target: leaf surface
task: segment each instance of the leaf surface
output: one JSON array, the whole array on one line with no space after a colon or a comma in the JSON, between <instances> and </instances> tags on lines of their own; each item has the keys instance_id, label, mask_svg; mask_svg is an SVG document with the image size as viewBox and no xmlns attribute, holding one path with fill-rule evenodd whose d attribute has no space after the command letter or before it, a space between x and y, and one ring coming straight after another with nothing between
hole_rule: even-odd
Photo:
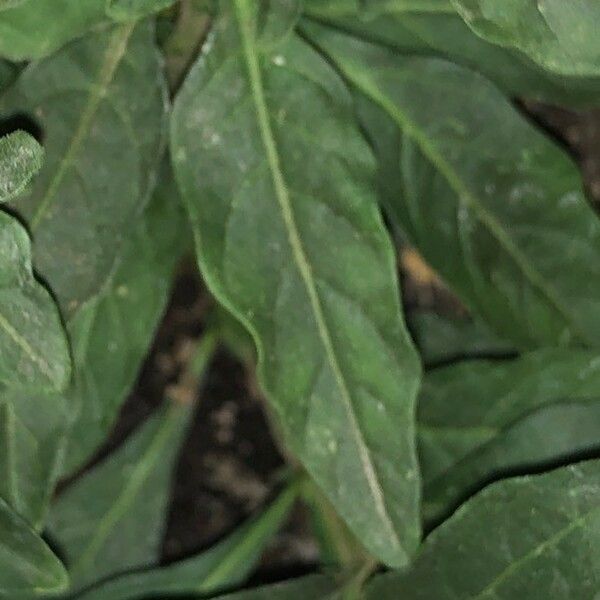
<instances>
[{"instance_id":1,"label":"leaf surface","mask_svg":"<svg viewBox=\"0 0 600 600\"><path fill-rule=\"evenodd\" d=\"M68 584L68 576L63 566L41 538L10 507L0 500L0 597L8 599L27 597L31 594L54 593L65 590Z\"/></svg>"},{"instance_id":2,"label":"leaf surface","mask_svg":"<svg viewBox=\"0 0 600 600\"><path fill-rule=\"evenodd\" d=\"M305 600L308 598L317 598L320 600L339 600L339 584L333 576L325 575L311 575L277 584L219 596L214 600Z\"/></svg>"},{"instance_id":3,"label":"leaf surface","mask_svg":"<svg viewBox=\"0 0 600 600\"><path fill-rule=\"evenodd\" d=\"M393 213L414 246L474 312L497 333L523 348L558 345L597 345L600 334L600 314L597 301L600 290L600 223L584 196L580 175L566 155L520 116L498 90L476 74L441 60L401 57L370 44L314 26L309 29L314 40L323 47L357 88L389 113L403 133L398 169L402 178L402 193L397 195Z\"/></svg>"},{"instance_id":4,"label":"leaf surface","mask_svg":"<svg viewBox=\"0 0 600 600\"><path fill-rule=\"evenodd\" d=\"M79 588L107 576L154 563L158 558L170 488L173 467L191 411L191 406L170 405L162 408L129 437L122 447L108 456L104 461L77 480L60 496L52 508L49 520L49 529L66 555L66 560L74 588Z\"/></svg>"},{"instance_id":5,"label":"leaf surface","mask_svg":"<svg viewBox=\"0 0 600 600\"><path fill-rule=\"evenodd\" d=\"M191 234L187 230L185 216L178 192L168 169L164 169L150 204L129 235L129 240L120 265L107 286L96 300L87 304L71 322L69 330L74 350L75 370L75 381L68 394L79 408L77 417L70 431L68 449L65 455L64 473L71 473L88 460L113 426L123 402L131 390L147 353L169 298L175 268L184 251L191 247Z\"/></svg>"},{"instance_id":6,"label":"leaf surface","mask_svg":"<svg viewBox=\"0 0 600 600\"><path fill-rule=\"evenodd\" d=\"M5 202L22 192L41 167L43 158L43 150L33 137L21 131L17 131L0 139L0 203Z\"/></svg>"},{"instance_id":7,"label":"leaf surface","mask_svg":"<svg viewBox=\"0 0 600 600\"><path fill-rule=\"evenodd\" d=\"M518 48L548 70L567 75L596 75L600 73L600 40L598 36L597 25L600 20L600 5L594 0L572 0L568 2L561 0L538 0L534 3L527 0L510 0L500 3L489 0L452 0L455 7L472 29L483 38L499 45Z\"/></svg>"},{"instance_id":8,"label":"leaf surface","mask_svg":"<svg viewBox=\"0 0 600 600\"><path fill-rule=\"evenodd\" d=\"M419 402L419 447L423 470L425 503L428 518L438 517L454 507L466 495L498 473L516 468L523 468L590 448L597 424L593 403L598 397L600 386L600 362L595 352L549 349L530 353L509 361L472 360L431 371L426 375ZM563 408L554 412L535 412L565 402L593 402L589 409ZM582 428L579 441L576 430L569 430L567 419L577 423L577 415L587 413L589 420ZM544 436L534 432L544 424L549 427ZM565 421L561 428L559 416L565 414Z\"/></svg>"},{"instance_id":9,"label":"leaf surface","mask_svg":"<svg viewBox=\"0 0 600 600\"><path fill-rule=\"evenodd\" d=\"M566 598L593 599L600 587L600 571L596 549L600 540L600 462L592 461L563 468L543 475L522 477L493 484L460 508L452 517L429 536L413 566L407 571L377 576L367 588L366 599L371 600L409 600L492 599L496 600Z\"/></svg>"},{"instance_id":10,"label":"leaf surface","mask_svg":"<svg viewBox=\"0 0 600 600\"><path fill-rule=\"evenodd\" d=\"M443 58L480 73L509 94L552 103L595 106L600 92L600 77L580 77L564 76L548 71L517 50L496 45L482 39L473 32L456 12L432 11L424 10L419 2L415 2L411 10L395 11L392 5L373 18L366 18L362 11L349 10L348 5L337 14L326 14L326 3L317 0L307 5L306 10L310 16L365 40L375 42L404 54Z\"/></svg>"},{"instance_id":11,"label":"leaf surface","mask_svg":"<svg viewBox=\"0 0 600 600\"><path fill-rule=\"evenodd\" d=\"M67 43L80 36L105 20L105 8L106 0L23 0L5 5L0 22L0 56L16 62L44 57L54 52Z\"/></svg>"},{"instance_id":12,"label":"leaf surface","mask_svg":"<svg viewBox=\"0 0 600 600\"><path fill-rule=\"evenodd\" d=\"M255 15L252 2L235 2L236 20L224 16L216 25L209 49L193 68L176 102L172 125L172 153L177 179L188 207L196 238L199 262L211 291L251 332L258 346L260 379L282 425L288 443L352 529L375 555L390 564L405 564L418 542L418 477L413 445L413 403L419 379L419 365L400 313L393 253L369 185L374 166L368 149L352 119L350 97L340 80L320 56L293 34L262 46L255 30Z\"/></svg>"},{"instance_id":13,"label":"leaf surface","mask_svg":"<svg viewBox=\"0 0 600 600\"><path fill-rule=\"evenodd\" d=\"M33 236L35 267L49 283L60 303L65 315L69 317L85 302L97 294L105 284L123 248L126 236L146 204L153 187L163 145L163 126L166 112L165 91L161 60L155 47L153 28L149 22L134 28L128 24L89 36L64 48L52 57L32 64L24 70L17 81L0 103L0 108L5 115L26 114L37 120L44 133L45 163L31 190L15 202L15 208L28 224Z\"/></svg>"},{"instance_id":14,"label":"leaf surface","mask_svg":"<svg viewBox=\"0 0 600 600\"><path fill-rule=\"evenodd\" d=\"M125 21L129 20L140 19L153 13L158 12L174 4L177 0L108 0L107 8L107 12L110 17L118 21Z\"/></svg>"},{"instance_id":15,"label":"leaf surface","mask_svg":"<svg viewBox=\"0 0 600 600\"><path fill-rule=\"evenodd\" d=\"M128 574L110 581L81 595L80 600L134 600L156 595L199 594L206 595L241 584L256 566L266 546L287 518L297 496L297 486L292 484L262 513L205 552L161 568Z\"/></svg>"}]
</instances>

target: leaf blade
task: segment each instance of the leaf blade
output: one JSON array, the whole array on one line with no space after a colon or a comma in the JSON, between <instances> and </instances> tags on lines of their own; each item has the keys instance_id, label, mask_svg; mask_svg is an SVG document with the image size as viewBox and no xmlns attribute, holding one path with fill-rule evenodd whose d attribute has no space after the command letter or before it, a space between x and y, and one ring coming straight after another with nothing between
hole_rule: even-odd
<instances>
[{"instance_id":1,"label":"leaf blade","mask_svg":"<svg viewBox=\"0 0 600 600\"><path fill-rule=\"evenodd\" d=\"M395 530L400 526L407 548L413 549L418 537L413 514L417 504L416 467L411 448L411 405L420 370L400 316L392 254L366 180L327 178L321 168L305 181L298 180L298 170L308 153L306 144L312 133L297 128L301 113L277 78L296 88L304 81L309 94L303 99L319 106L324 126L336 133L329 143L317 138L332 169L347 176L345 161L352 161L361 179L371 172L368 150L355 129L340 124L340 116L349 117L346 91L324 62L293 35L262 48L248 20L253 18L249 4L239 4L240 25L222 18L210 53L198 62L176 103L172 131L172 153L176 174L195 229L200 266L213 293L253 334L259 349L261 378L292 445L338 509L389 562L399 564L408 558ZM210 114L240 102L236 121L247 134L230 164L219 150L223 139L231 143L230 130ZM379 448L374 423L390 424L375 413L380 404L382 416L388 409L402 432L387 448ZM226 77L235 94L202 110L195 103L202 91L211 102L219 94L210 86L217 77ZM341 494L345 470L361 486L361 510ZM374 356L368 367L382 376L373 380L357 356L340 355L344 347L354 347L365 346L364 356ZM213 166L202 179L196 178L187 159L192 150ZM333 245L339 262L321 259L322 245L336 223L339 234ZM357 263L366 277L363 285L355 276L350 284L344 283ZM236 179L228 187L213 174L219 167ZM318 179L327 190L327 201L315 190ZM348 378L352 377L357 391L350 400ZM242 199L250 194L255 201L253 210ZM395 467L408 478L391 478ZM204 141L193 130L202 124ZM291 123L286 129L278 119L278 114ZM380 533L365 530L369 520ZM287 152L303 159L281 159ZM295 360L285 361L286 346ZM233 199L232 214L227 217L227 206ZM377 297L377 309L366 309ZM289 392L287 380L295 381Z\"/></svg>"},{"instance_id":2,"label":"leaf blade","mask_svg":"<svg viewBox=\"0 0 600 600\"><path fill-rule=\"evenodd\" d=\"M388 599L401 597L407 599L494 598L501 600L523 596L534 598L563 597L593 597L599 585L597 559L588 552L588 544L594 545L600 533L600 497L598 460L559 469L548 474L511 479L492 485L468 502L428 538L418 559L408 572L377 576L367 588L366 598ZM562 577L553 577L558 569ZM480 544L483 534L487 543Z\"/></svg>"}]
</instances>

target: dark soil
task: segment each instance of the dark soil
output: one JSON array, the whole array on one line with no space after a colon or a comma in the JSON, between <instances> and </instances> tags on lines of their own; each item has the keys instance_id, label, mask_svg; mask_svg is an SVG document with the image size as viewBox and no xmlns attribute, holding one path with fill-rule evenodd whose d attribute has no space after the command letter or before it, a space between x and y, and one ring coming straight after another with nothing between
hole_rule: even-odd
<instances>
[{"instance_id":1,"label":"dark soil","mask_svg":"<svg viewBox=\"0 0 600 600\"><path fill-rule=\"evenodd\" d=\"M207 547L230 531L262 505L275 491L284 462L270 431L263 409L263 400L242 365L222 348L215 357L202 386L195 419L181 455L174 482L172 499L163 549L163 561L170 561ZM111 440L112 445L116 444L161 402L167 386L175 380L181 367L179 356L182 347L191 338L200 337L211 301L191 262L183 267L175 285L172 301L157 335L150 355L140 375L137 386L126 404ZM590 197L600 204L600 111L580 113L538 105L526 104L526 111L569 149L581 166ZM279 578L308 568L318 560L317 546L310 532L307 514L299 507L263 557L262 579ZM415 264L414 256L401 261L404 296L407 309L428 308L454 314L465 311L460 304L423 265Z\"/></svg>"}]
</instances>

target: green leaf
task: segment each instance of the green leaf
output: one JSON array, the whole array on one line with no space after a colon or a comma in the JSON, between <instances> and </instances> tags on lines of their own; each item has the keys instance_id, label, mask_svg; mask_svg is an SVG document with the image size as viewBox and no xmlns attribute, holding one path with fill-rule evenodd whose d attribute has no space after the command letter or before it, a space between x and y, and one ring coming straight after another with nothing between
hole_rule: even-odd
<instances>
[{"instance_id":1,"label":"green leaf","mask_svg":"<svg viewBox=\"0 0 600 600\"><path fill-rule=\"evenodd\" d=\"M70 575L75 588L79 588L107 576L154 563L158 558L174 463L191 411L191 407L172 404L162 408L153 416L118 449L92 470L87 472L63 493L52 508L48 528L66 555Z\"/></svg>"},{"instance_id":2,"label":"green leaf","mask_svg":"<svg viewBox=\"0 0 600 600\"><path fill-rule=\"evenodd\" d=\"M155 47L153 25L145 22L134 30L132 25L125 25L87 37L66 47L52 57L30 65L0 103L3 114L25 113L38 121L44 132L46 160L29 193L18 199L14 206L29 225L33 237L35 266L48 282L57 296L65 315L70 316L86 301L95 296L105 284L121 252L132 225L141 213L152 191L163 145L163 126L166 111L165 84L162 74L162 62Z\"/></svg>"},{"instance_id":3,"label":"green leaf","mask_svg":"<svg viewBox=\"0 0 600 600\"><path fill-rule=\"evenodd\" d=\"M546 600L552 598L592 599L600 588L600 572L596 550L600 542L600 461L594 461L560 469L544 475L523 477L494 484L473 498L427 538L417 559L409 570L375 577L368 587L366 596L367 600L429 600L482 599L510 600L521 598Z\"/></svg>"},{"instance_id":4,"label":"green leaf","mask_svg":"<svg viewBox=\"0 0 600 600\"><path fill-rule=\"evenodd\" d=\"M481 37L499 45L516 48L524 52L536 62L551 71L566 75L598 75L600 71L600 39L598 35L597 25L600 20L600 4L595 0L539 0L533 3L528 0L505 0L500 3L490 0L451 0L456 8L471 28Z\"/></svg>"},{"instance_id":5,"label":"green leaf","mask_svg":"<svg viewBox=\"0 0 600 600\"><path fill-rule=\"evenodd\" d=\"M140 19L153 13L158 12L174 4L176 0L107 0L107 14L112 18L118 21L124 21Z\"/></svg>"},{"instance_id":6,"label":"green leaf","mask_svg":"<svg viewBox=\"0 0 600 600\"><path fill-rule=\"evenodd\" d=\"M191 235L187 235L185 217L178 193L169 171L165 168L149 206L129 235L130 239L121 264L103 292L96 300L83 307L71 324L70 333L74 350L75 370L75 382L69 394L80 409L70 434L68 450L65 455L65 473L71 473L87 461L109 432L127 395L133 386L168 301L175 268L183 252L191 246Z\"/></svg>"},{"instance_id":7,"label":"green leaf","mask_svg":"<svg viewBox=\"0 0 600 600\"><path fill-rule=\"evenodd\" d=\"M81 595L78 600L134 600L152 596L159 596L189 594L213 594L220 590L240 585L250 574L257 564L266 546L285 521L293 506L298 494L298 484L294 483L282 492L265 511L235 531L223 540L204 552L162 568L128 574L105 583Z\"/></svg>"},{"instance_id":8,"label":"green leaf","mask_svg":"<svg viewBox=\"0 0 600 600\"><path fill-rule=\"evenodd\" d=\"M224 16L216 25L210 48L192 70L177 99L172 122L172 153L177 178L193 222L200 265L211 291L251 332L258 346L260 380L282 426L288 444L355 533L375 556L392 565L404 565L418 543L418 473L414 450L414 400L419 378L419 364L401 317L393 252L370 188L374 161L352 118L351 98L327 62L293 34L263 48L256 38L253 3L243 0L235 3L235 20Z\"/></svg>"},{"instance_id":9,"label":"green leaf","mask_svg":"<svg viewBox=\"0 0 600 600\"><path fill-rule=\"evenodd\" d=\"M44 521L54 486L60 474L61 464L67 437L68 426L76 407L65 394L1 390L0 395L0 440L3 450L0 456L0 496L5 500L36 529L41 529Z\"/></svg>"},{"instance_id":10,"label":"green leaf","mask_svg":"<svg viewBox=\"0 0 600 600\"><path fill-rule=\"evenodd\" d=\"M368 41L376 42L404 54L444 58L480 73L494 82L508 94L554 103L595 106L600 93L600 77L569 77L550 72L539 66L517 50L501 47L485 41L473 33L457 13L425 11L417 7L409 11L399 12L389 8L377 18L366 19L355 11L340 12L338 16L325 14L320 0L316 0L307 7L309 14L320 20L325 19L333 26L351 33Z\"/></svg>"},{"instance_id":11,"label":"green leaf","mask_svg":"<svg viewBox=\"0 0 600 600\"><path fill-rule=\"evenodd\" d=\"M70 41L80 36L105 20L105 0L26 0L22 0L4 8L0 22L0 55L13 61L20 61L41 58L54 52Z\"/></svg>"},{"instance_id":12,"label":"green leaf","mask_svg":"<svg viewBox=\"0 0 600 600\"><path fill-rule=\"evenodd\" d=\"M466 317L454 318L447 318L433 312L420 311L413 314L409 317L410 327L423 361L427 366L454 361L460 358L471 358L496 356L501 357L511 354L512 350L511 345L501 339L490 331L486 325Z\"/></svg>"},{"instance_id":13,"label":"green leaf","mask_svg":"<svg viewBox=\"0 0 600 600\"><path fill-rule=\"evenodd\" d=\"M438 440L435 430L425 430L423 434L424 474L425 480L423 510L424 520L430 524L438 522L450 513L460 502L492 481L511 475L536 472L543 468L565 464L586 456L598 455L600 448L600 399L589 402L555 404L526 413L504 428L499 428L489 441L478 444L478 437L483 439L492 428L483 424L479 430L474 427L466 428L462 433L459 426L453 433L451 422ZM430 477L427 471L429 464L440 473L435 477Z\"/></svg>"},{"instance_id":14,"label":"green leaf","mask_svg":"<svg viewBox=\"0 0 600 600\"><path fill-rule=\"evenodd\" d=\"M56 593L65 590L68 584L68 576L61 563L44 542L28 525L25 521L9 508L4 502L0 499L0 597L15 600L29 594L38 593Z\"/></svg>"},{"instance_id":15,"label":"green leaf","mask_svg":"<svg viewBox=\"0 0 600 600\"><path fill-rule=\"evenodd\" d=\"M18 5L23 3L26 0L0 0L0 11L2 10L6 10L7 8L11 8Z\"/></svg>"},{"instance_id":16,"label":"green leaf","mask_svg":"<svg viewBox=\"0 0 600 600\"><path fill-rule=\"evenodd\" d=\"M0 139L0 203L5 202L22 192L42 166L43 158L43 150L33 137L21 131L18 131Z\"/></svg>"},{"instance_id":17,"label":"green leaf","mask_svg":"<svg viewBox=\"0 0 600 600\"><path fill-rule=\"evenodd\" d=\"M600 314L596 300L600 291L600 281L597 258L600 254L600 223L584 196L580 175L568 157L522 117L496 89L478 75L444 61L399 56L378 47L313 25L308 30L315 41L324 48L358 89L386 110L403 132L399 168L404 193L396 199L394 216L427 262L453 287L475 315L481 317L498 334L523 348L557 345L597 345L600 338Z\"/></svg>"},{"instance_id":18,"label":"green leaf","mask_svg":"<svg viewBox=\"0 0 600 600\"><path fill-rule=\"evenodd\" d=\"M560 435L567 436L566 423L560 432L534 437L530 434L536 428L536 420L543 423L544 419L535 417L535 410L559 403L596 400L600 386L600 362L596 352L551 349L534 352L513 360L503 361L473 360L434 370L426 375L419 401L419 447L424 480L425 512L428 519L434 520L451 509L471 491L503 470L535 465L541 453L546 461L569 452L568 445L559 443ZM582 432L580 441L575 441L588 448L589 444ZM518 441L520 431L529 432ZM533 424L527 421L534 412ZM596 430L596 436L600 440L600 430Z\"/></svg>"},{"instance_id":19,"label":"green leaf","mask_svg":"<svg viewBox=\"0 0 600 600\"><path fill-rule=\"evenodd\" d=\"M310 575L303 577L276 584L239 592L219 596L214 600L306 600L310 598L322 600L338 600L340 587L338 582L335 577L328 575Z\"/></svg>"},{"instance_id":20,"label":"green leaf","mask_svg":"<svg viewBox=\"0 0 600 600\"><path fill-rule=\"evenodd\" d=\"M31 246L27 233L17 220L5 213L0 212L0 255L3 259L0 265L0 384L14 389L21 388L59 390L67 385L70 374L70 360L66 339L57 309L50 295L34 278L31 265ZM39 166L41 152L37 143L24 133L17 133L0 140L0 195L4 198L23 188Z\"/></svg>"}]
</instances>

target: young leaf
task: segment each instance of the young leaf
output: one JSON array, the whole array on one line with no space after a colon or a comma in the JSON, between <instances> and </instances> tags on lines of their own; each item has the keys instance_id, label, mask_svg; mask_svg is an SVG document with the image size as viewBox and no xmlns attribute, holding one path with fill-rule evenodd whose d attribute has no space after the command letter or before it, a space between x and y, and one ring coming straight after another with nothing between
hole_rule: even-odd
<instances>
[{"instance_id":1,"label":"young leaf","mask_svg":"<svg viewBox=\"0 0 600 600\"><path fill-rule=\"evenodd\" d=\"M581 77L563 76L546 70L516 50L495 45L482 39L473 32L456 12L430 11L424 10L420 2L412 2L409 9L402 11L394 10L394 3L390 5L375 18L365 18L361 11L347 10L328 15L325 11L326 3L316 0L306 7L310 15L320 20L325 19L330 25L372 42L376 42L403 54L444 58L480 73L491 80L509 94L554 103L595 106L600 92L600 77Z\"/></svg>"},{"instance_id":2,"label":"young leaf","mask_svg":"<svg viewBox=\"0 0 600 600\"><path fill-rule=\"evenodd\" d=\"M176 176L189 210L196 237L199 262L211 291L252 333L259 350L259 377L281 423L287 442L346 521L372 553L391 565L405 564L418 542L418 477L413 442L413 404L419 377L419 364L401 317L393 252L369 186L373 171L371 156L353 121L349 93L325 61L294 34L263 46L255 29L257 3L241 0L234 3L234 18L225 15L217 24L209 47L190 73L177 100L172 121L172 152Z\"/></svg>"},{"instance_id":3,"label":"young leaf","mask_svg":"<svg viewBox=\"0 0 600 600\"><path fill-rule=\"evenodd\" d=\"M0 203L5 202L22 192L41 167L43 158L43 150L33 137L20 130L0 139Z\"/></svg>"},{"instance_id":4,"label":"young leaf","mask_svg":"<svg viewBox=\"0 0 600 600\"><path fill-rule=\"evenodd\" d=\"M428 537L416 561L409 570L375 577L367 589L367 600L426 600L485 599L510 600L521 598L545 600L551 598L593 598L600 587L600 572L596 550L600 542L600 461L593 461L563 468L540 476L531 476L500 482L487 488L457 511L450 519Z\"/></svg>"},{"instance_id":5,"label":"young leaf","mask_svg":"<svg viewBox=\"0 0 600 600\"><path fill-rule=\"evenodd\" d=\"M600 253L600 223L584 196L579 172L565 154L522 118L502 95L480 76L446 62L430 59L400 57L379 47L313 25L308 30L358 89L387 111L403 132L399 169L403 183L403 196L397 198L394 215L427 262L448 281L475 314L480 316L498 334L525 348L546 345L597 345L600 338L600 314L596 300L600 291L600 272L596 258ZM556 250L563 243L564 251Z\"/></svg>"},{"instance_id":6,"label":"young leaf","mask_svg":"<svg viewBox=\"0 0 600 600\"><path fill-rule=\"evenodd\" d=\"M459 455L469 443L468 437L476 428L465 430L464 434L457 430L453 440L451 433L452 423L448 427L445 439L435 440L435 433L425 430L423 446L427 451L427 459L424 463L424 487L423 518L428 524L436 523L452 512L460 502L492 481L511 475L535 472L541 469L568 463L586 456L597 455L600 448L600 400L596 399L588 402L554 404L525 414L501 430L489 440L453 462L454 454ZM453 463L436 477L429 477L427 462L435 467L440 463ZM485 435L486 429L483 425L480 434Z\"/></svg>"},{"instance_id":7,"label":"young leaf","mask_svg":"<svg viewBox=\"0 0 600 600\"><path fill-rule=\"evenodd\" d=\"M4 501L0 500L0 597L13 599L27 597L31 594L54 593L64 591L68 584L68 576L63 566L41 538L31 529L27 523L7 506Z\"/></svg>"},{"instance_id":8,"label":"young leaf","mask_svg":"<svg viewBox=\"0 0 600 600\"><path fill-rule=\"evenodd\" d=\"M77 600L135 600L153 596L192 594L211 595L218 591L240 585L256 566L267 544L285 521L297 497L298 485L292 484L261 514L237 530L222 541L203 553L161 568L127 574L96 587L81 595Z\"/></svg>"},{"instance_id":9,"label":"young leaf","mask_svg":"<svg viewBox=\"0 0 600 600\"><path fill-rule=\"evenodd\" d=\"M511 0L499 3L488 0L451 0L456 8L472 29L481 37L499 45L516 48L524 52L536 62L551 71L567 75L600 75L600 40L598 36L597 24L600 20L600 4L595 0L539 0L533 3L528 0Z\"/></svg>"},{"instance_id":10,"label":"young leaf","mask_svg":"<svg viewBox=\"0 0 600 600\"><path fill-rule=\"evenodd\" d=\"M538 409L566 401L586 401L597 398L600 387L600 362L595 352L553 349L534 352L510 361L473 360L432 371L426 376L419 401L419 447L423 470L427 518L434 518L454 507L472 488L476 488L498 472L518 465L520 456L521 465L535 464L535 455L555 449L554 457L559 457L566 449L555 436L547 435L548 450L541 448L532 453L532 446L539 446L531 436L512 446L509 453L502 455L497 449L507 447L507 440L515 440L520 430L533 429L532 425L517 424Z\"/></svg>"},{"instance_id":11,"label":"young leaf","mask_svg":"<svg viewBox=\"0 0 600 600\"><path fill-rule=\"evenodd\" d=\"M44 57L54 52L70 41L80 36L105 19L106 0L25 0L6 6L0 18L0 56L16 62Z\"/></svg>"},{"instance_id":12,"label":"young leaf","mask_svg":"<svg viewBox=\"0 0 600 600\"><path fill-rule=\"evenodd\" d=\"M75 380L69 395L80 408L70 433L64 468L64 473L72 473L86 461L105 438L113 424L122 404L133 385L167 303L175 267L183 251L191 247L191 235L186 235L185 217L178 193L169 171L165 169L150 204L129 235L130 239L122 261L109 284L95 301L87 304L72 321L69 328L74 350Z\"/></svg>"},{"instance_id":13,"label":"young leaf","mask_svg":"<svg viewBox=\"0 0 600 600\"><path fill-rule=\"evenodd\" d=\"M158 12L174 4L177 0L107 0L107 14L112 18L118 21L126 21L140 19L153 13Z\"/></svg>"},{"instance_id":14,"label":"young leaf","mask_svg":"<svg viewBox=\"0 0 600 600\"><path fill-rule=\"evenodd\" d=\"M129 24L89 36L68 46L53 56L26 68L0 104L3 114L24 113L37 120L44 131L46 161L30 192L15 201L15 208L28 223L34 240L35 267L48 281L59 300L65 315L70 316L87 300L95 296L105 284L124 245L124 239L133 223L143 210L153 186L163 143L163 126L166 108L162 63L154 44L152 24L145 23L135 28Z\"/></svg>"},{"instance_id":15,"label":"young leaf","mask_svg":"<svg viewBox=\"0 0 600 600\"><path fill-rule=\"evenodd\" d=\"M119 448L94 469L86 473L62 494L52 508L48 528L66 554L69 571L74 587L79 588L112 574L151 564L157 560L169 494L169 487L173 466L191 411L190 406L170 405L153 416Z\"/></svg>"}]
</instances>

